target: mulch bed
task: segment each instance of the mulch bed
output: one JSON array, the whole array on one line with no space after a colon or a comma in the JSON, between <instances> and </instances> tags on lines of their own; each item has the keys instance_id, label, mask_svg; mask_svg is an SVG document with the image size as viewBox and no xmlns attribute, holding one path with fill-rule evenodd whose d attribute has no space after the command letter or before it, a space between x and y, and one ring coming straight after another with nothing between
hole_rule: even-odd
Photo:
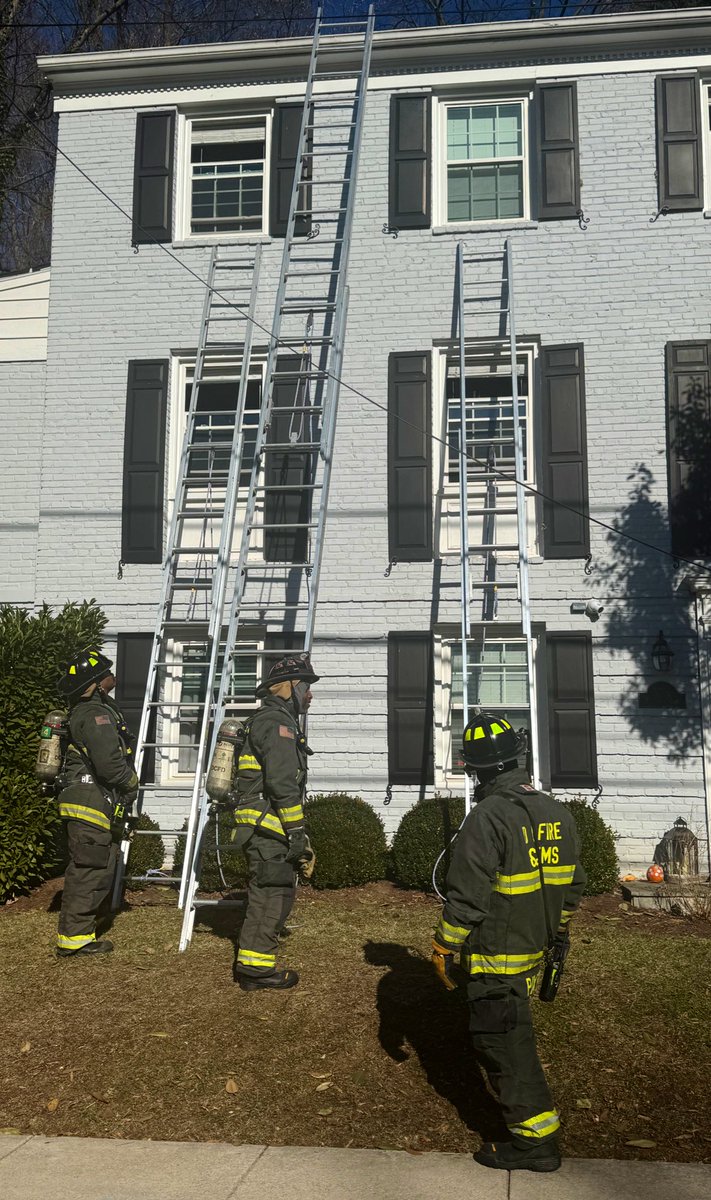
<instances>
[{"instance_id":1,"label":"mulch bed","mask_svg":"<svg viewBox=\"0 0 711 1200\"><path fill-rule=\"evenodd\" d=\"M482 1139L502 1135L499 1115L469 1051L466 1002L462 992L446 993L433 977L427 956L439 905L433 899L384 884L324 894L302 889L282 958L301 972L301 986L284 994L242 993L232 982L233 943L239 918L234 912L210 915L211 924L200 924L187 954L175 953L180 921L171 891L157 887L134 893L114 924L115 954L99 960L56 960L53 945L61 881L52 881L0 912L0 986L4 1031L0 1052L0 1128L38 1134L392 1148L414 1151L473 1151ZM588 899L576 922L568 971L556 1005L533 1005L541 1052L564 1122L563 1147L570 1156L711 1161L708 1090L711 1061L711 924L628 910L612 895Z\"/></svg>"}]
</instances>

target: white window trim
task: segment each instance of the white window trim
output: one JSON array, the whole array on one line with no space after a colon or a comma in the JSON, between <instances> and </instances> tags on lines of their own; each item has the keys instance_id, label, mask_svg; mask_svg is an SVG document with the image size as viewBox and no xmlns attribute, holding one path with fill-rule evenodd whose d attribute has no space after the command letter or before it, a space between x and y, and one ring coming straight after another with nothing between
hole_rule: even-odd
<instances>
[{"instance_id":1,"label":"white window trim","mask_svg":"<svg viewBox=\"0 0 711 1200\"><path fill-rule=\"evenodd\" d=\"M530 106L533 96L532 91L516 91L509 94L476 94L468 93L457 96L443 96L433 99L433 228L438 229L459 230L513 227L532 223L530 194L531 166L531 147L529 134ZM448 219L447 198L447 132L446 128L447 108L460 107L468 104L513 103L522 103L523 171L523 215L517 218L486 218L479 221L453 222Z\"/></svg>"},{"instance_id":2,"label":"white window trim","mask_svg":"<svg viewBox=\"0 0 711 1200\"><path fill-rule=\"evenodd\" d=\"M241 242L251 242L268 238L271 188L271 152L273 111L267 106L260 110L217 113L212 109L177 113L177 150L175 242L179 244L207 244ZM243 232L195 233L191 232L191 139L193 122L208 120L215 123L222 121L228 126L238 120L247 122L265 120L265 160L263 182L263 209L261 226Z\"/></svg>"},{"instance_id":3,"label":"white window trim","mask_svg":"<svg viewBox=\"0 0 711 1200\"><path fill-rule=\"evenodd\" d=\"M434 540L439 555L445 559L458 558L460 553L444 546L444 503L459 497L459 484L446 481L447 440L446 397L447 361L453 359L455 348L441 346L434 355L433 372L434 397L438 398L434 406L434 425L438 438L433 444L433 484L435 529ZM518 343L517 356L528 360L527 463L526 480L533 488L537 487L538 463L538 444L540 436L537 399L539 346L535 343ZM535 492L528 492L526 501L527 525L534 535L528 543L529 561L539 559L541 555L539 509ZM480 345L473 343L467 346L467 357L473 353L485 360L495 354L504 358L509 356L509 342L500 341Z\"/></svg>"},{"instance_id":4,"label":"white window trim","mask_svg":"<svg viewBox=\"0 0 711 1200\"><path fill-rule=\"evenodd\" d=\"M711 80L708 76L701 79L699 83L701 91L701 100L700 104L702 125L702 166L704 179L703 183L704 193L704 217L711 218Z\"/></svg>"},{"instance_id":5,"label":"white window trim","mask_svg":"<svg viewBox=\"0 0 711 1200\"><path fill-rule=\"evenodd\" d=\"M452 678L451 671L452 659L451 650L452 644L460 641L461 634L459 630L452 627L434 631L434 785L436 789L444 789L452 793L462 794L464 790L464 775L452 772L452 740L450 719L451 715ZM500 630L495 631L495 636L489 632L488 637L489 642L525 642L520 630L516 631L503 624ZM539 637L533 636L534 675L538 678ZM530 704L526 710L530 717Z\"/></svg>"}]
</instances>

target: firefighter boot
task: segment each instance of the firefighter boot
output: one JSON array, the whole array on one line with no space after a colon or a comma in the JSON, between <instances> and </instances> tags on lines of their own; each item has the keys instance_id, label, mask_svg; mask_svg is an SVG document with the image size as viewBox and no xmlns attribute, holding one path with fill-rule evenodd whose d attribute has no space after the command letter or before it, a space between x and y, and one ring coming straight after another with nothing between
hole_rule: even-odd
<instances>
[{"instance_id":1,"label":"firefighter boot","mask_svg":"<svg viewBox=\"0 0 711 1200\"><path fill-rule=\"evenodd\" d=\"M267 990L283 990L293 988L299 981L299 974L293 969L283 969L259 976L248 976L244 974L237 974L237 981L241 989L245 991Z\"/></svg>"},{"instance_id":2,"label":"firefighter boot","mask_svg":"<svg viewBox=\"0 0 711 1200\"><path fill-rule=\"evenodd\" d=\"M521 1169L536 1172L553 1172L561 1167L561 1157L556 1137L550 1137L531 1146L522 1146L512 1141L496 1142L485 1142L478 1152L474 1153L474 1159L480 1164L491 1168L511 1171Z\"/></svg>"},{"instance_id":3,"label":"firefighter boot","mask_svg":"<svg viewBox=\"0 0 711 1200\"><path fill-rule=\"evenodd\" d=\"M63 948L57 949L56 953L58 957L68 957L91 956L99 954L112 952L114 947L112 942L108 940L90 941L76 950L65 949Z\"/></svg>"}]
</instances>

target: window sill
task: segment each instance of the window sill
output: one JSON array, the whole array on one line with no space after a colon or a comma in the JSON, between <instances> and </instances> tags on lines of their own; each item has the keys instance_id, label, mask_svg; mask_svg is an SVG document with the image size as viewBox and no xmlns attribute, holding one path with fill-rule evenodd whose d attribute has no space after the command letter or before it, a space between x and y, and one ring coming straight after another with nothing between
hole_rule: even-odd
<instances>
[{"instance_id":1,"label":"window sill","mask_svg":"<svg viewBox=\"0 0 711 1200\"><path fill-rule=\"evenodd\" d=\"M237 234L230 237L199 237L174 240L171 244L173 249L178 249L198 247L204 247L246 245L262 243L270 243L273 239L269 234L261 233L259 234Z\"/></svg>"},{"instance_id":2,"label":"window sill","mask_svg":"<svg viewBox=\"0 0 711 1200\"><path fill-rule=\"evenodd\" d=\"M431 232L433 236L450 235L458 237L463 234L476 233L504 232L538 228L538 220L525 220L506 222L474 222L455 225L441 225L432 227Z\"/></svg>"}]
</instances>

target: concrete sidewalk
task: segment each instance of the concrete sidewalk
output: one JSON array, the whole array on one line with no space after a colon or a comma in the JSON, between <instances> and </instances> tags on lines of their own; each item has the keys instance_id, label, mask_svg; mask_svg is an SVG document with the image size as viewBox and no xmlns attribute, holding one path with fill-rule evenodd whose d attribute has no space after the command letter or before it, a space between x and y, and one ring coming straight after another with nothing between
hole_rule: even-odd
<instances>
[{"instance_id":1,"label":"concrete sidewalk","mask_svg":"<svg viewBox=\"0 0 711 1200\"><path fill-rule=\"evenodd\" d=\"M711 1166L698 1164L642 1163L629 1161L567 1160L557 1174L498 1173L479 1166L466 1154L412 1154L396 1151L289 1147L239 1146L217 1143L178 1143L81 1138L1 1135L0 1140L0 1195L3 1200L255 1200L283 1196L291 1200L436 1200L620 1200L648 1200L652 1196L677 1200L708 1200L711 1195Z\"/></svg>"}]
</instances>

